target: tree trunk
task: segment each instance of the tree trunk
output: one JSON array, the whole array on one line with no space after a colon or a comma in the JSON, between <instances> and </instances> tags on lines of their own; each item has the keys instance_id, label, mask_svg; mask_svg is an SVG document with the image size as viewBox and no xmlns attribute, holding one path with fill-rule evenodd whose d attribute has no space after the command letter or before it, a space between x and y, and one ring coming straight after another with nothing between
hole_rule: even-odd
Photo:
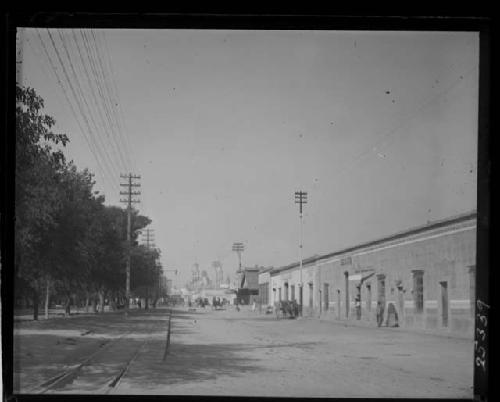
<instances>
[{"instance_id":1,"label":"tree trunk","mask_svg":"<svg viewBox=\"0 0 500 402\"><path fill-rule=\"evenodd\" d=\"M105 296L103 291L100 291L99 294L99 299L100 309L99 307L100 313L102 313L104 312L104 296Z\"/></svg>"},{"instance_id":2,"label":"tree trunk","mask_svg":"<svg viewBox=\"0 0 500 402\"><path fill-rule=\"evenodd\" d=\"M71 297L69 294L66 299L65 306L65 315L68 316L70 315L71 311Z\"/></svg>"},{"instance_id":3,"label":"tree trunk","mask_svg":"<svg viewBox=\"0 0 500 402\"><path fill-rule=\"evenodd\" d=\"M36 289L34 289L33 292L33 318L36 322L38 319L38 315L39 311L38 310L39 305L38 297L38 293Z\"/></svg>"},{"instance_id":4,"label":"tree trunk","mask_svg":"<svg viewBox=\"0 0 500 402\"><path fill-rule=\"evenodd\" d=\"M80 301L78 297L79 296L73 295L71 297L72 303L71 303L74 307L77 313L79 313L78 312L80 308Z\"/></svg>"},{"instance_id":5,"label":"tree trunk","mask_svg":"<svg viewBox=\"0 0 500 402\"><path fill-rule=\"evenodd\" d=\"M45 308L45 319L49 320L49 303L50 297L49 290L50 292L49 286L50 288L50 283L49 279L47 279L46 288Z\"/></svg>"},{"instance_id":6,"label":"tree trunk","mask_svg":"<svg viewBox=\"0 0 500 402\"><path fill-rule=\"evenodd\" d=\"M147 310L148 310L149 306L148 305L148 301L149 299L147 295L146 294L145 301L145 305L144 309Z\"/></svg>"},{"instance_id":7,"label":"tree trunk","mask_svg":"<svg viewBox=\"0 0 500 402\"><path fill-rule=\"evenodd\" d=\"M85 313L88 313L89 311L90 297L88 292L86 293L85 306Z\"/></svg>"},{"instance_id":8,"label":"tree trunk","mask_svg":"<svg viewBox=\"0 0 500 402\"><path fill-rule=\"evenodd\" d=\"M97 305L95 295L92 295L91 300L90 300L93 313L97 313Z\"/></svg>"}]
</instances>

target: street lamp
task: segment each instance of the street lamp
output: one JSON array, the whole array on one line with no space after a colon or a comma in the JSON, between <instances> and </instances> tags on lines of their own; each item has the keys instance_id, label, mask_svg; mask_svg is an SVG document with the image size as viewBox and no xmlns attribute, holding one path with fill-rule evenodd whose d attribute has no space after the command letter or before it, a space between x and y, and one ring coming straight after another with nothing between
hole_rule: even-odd
<instances>
[{"instance_id":1,"label":"street lamp","mask_svg":"<svg viewBox=\"0 0 500 402\"><path fill-rule=\"evenodd\" d=\"M299 302L300 308L300 315L302 315L303 295L303 287L302 270L303 262L302 249L303 247L302 242L302 238L303 234L302 232L303 204L307 204L307 192L297 191L295 194L295 203L299 205L300 229L300 241L299 248L300 270L300 283L299 292L300 304Z\"/></svg>"}]
</instances>

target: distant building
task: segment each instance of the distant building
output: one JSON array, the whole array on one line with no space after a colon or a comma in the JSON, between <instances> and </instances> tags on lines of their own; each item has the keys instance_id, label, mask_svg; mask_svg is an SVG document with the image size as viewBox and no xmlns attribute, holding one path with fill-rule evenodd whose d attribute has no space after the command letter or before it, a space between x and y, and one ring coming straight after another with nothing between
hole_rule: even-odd
<instances>
[{"instance_id":1,"label":"distant building","mask_svg":"<svg viewBox=\"0 0 500 402\"><path fill-rule=\"evenodd\" d=\"M269 305L271 302L269 298L270 292L270 284L271 272L273 269L273 267L267 267L269 268L264 268L259 271L258 279L259 293L259 303L262 305Z\"/></svg>"},{"instance_id":2,"label":"distant building","mask_svg":"<svg viewBox=\"0 0 500 402\"><path fill-rule=\"evenodd\" d=\"M170 279L166 279L165 282L166 287L166 291L167 295L171 295L172 293L172 280Z\"/></svg>"},{"instance_id":3,"label":"distant building","mask_svg":"<svg viewBox=\"0 0 500 402\"><path fill-rule=\"evenodd\" d=\"M378 303L384 307L383 326L387 323L387 314L389 307L397 313L399 326L407 328L439 330L472 336L474 325L474 307L476 264L476 213L472 212L445 220L431 223L380 239L323 255L303 259L302 279L303 287L302 302L304 315L311 315L334 320L362 320L376 324L376 312ZM280 300L296 300L300 303L300 264L296 262L283 267L261 271L259 275L259 285L262 292L267 292L267 296L260 296L271 305Z\"/></svg>"},{"instance_id":4,"label":"distant building","mask_svg":"<svg viewBox=\"0 0 500 402\"><path fill-rule=\"evenodd\" d=\"M195 299L199 297L203 299L208 299L208 304L212 306L213 298L217 298L221 301L225 299L231 304L233 304L237 296L235 291L228 289L202 289L194 295Z\"/></svg>"},{"instance_id":5,"label":"distant building","mask_svg":"<svg viewBox=\"0 0 500 402\"><path fill-rule=\"evenodd\" d=\"M238 303L243 304L251 304L259 301L259 286L258 277L260 268L256 266L257 267L251 268L243 268L241 272L240 279L239 287L237 293L237 297Z\"/></svg>"}]
</instances>

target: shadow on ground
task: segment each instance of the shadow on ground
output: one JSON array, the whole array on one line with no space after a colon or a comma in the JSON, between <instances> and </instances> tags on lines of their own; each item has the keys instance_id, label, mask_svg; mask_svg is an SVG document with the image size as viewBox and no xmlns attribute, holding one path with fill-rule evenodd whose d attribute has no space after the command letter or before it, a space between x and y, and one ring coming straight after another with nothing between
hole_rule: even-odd
<instances>
[{"instance_id":1,"label":"shadow on ground","mask_svg":"<svg viewBox=\"0 0 500 402\"><path fill-rule=\"evenodd\" d=\"M187 383L192 383L198 381L214 380L221 376L241 377L250 372L256 372L263 368L256 363L260 360L244 356L240 353L248 350L248 346L243 344L172 344L164 362L157 352L161 346L151 343L148 351L136 361L127 374L127 383L135 387L140 387Z\"/></svg>"}]
</instances>

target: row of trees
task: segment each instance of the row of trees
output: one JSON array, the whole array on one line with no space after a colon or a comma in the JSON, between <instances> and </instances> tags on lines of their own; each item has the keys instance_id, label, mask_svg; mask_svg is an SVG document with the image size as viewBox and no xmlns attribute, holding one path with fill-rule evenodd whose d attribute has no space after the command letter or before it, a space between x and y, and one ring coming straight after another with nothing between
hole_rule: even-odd
<instances>
[{"instance_id":1,"label":"row of trees","mask_svg":"<svg viewBox=\"0 0 500 402\"><path fill-rule=\"evenodd\" d=\"M69 315L71 303L92 307L96 311L104 311L105 298L109 300L112 307L124 303L125 289L125 267L127 252L132 255L131 289L137 297L160 296L156 286L160 273L156 264L159 255L159 251L137 245L137 237L140 230L152 222L149 218L132 211L132 248L126 242L127 212L119 207L104 205L104 196L95 191L92 175L88 170L79 171L72 161L67 161L61 149L70 141L65 134L55 134L51 130L55 123L53 118L43 113L44 101L33 89L17 86L16 91L16 128L15 225L15 302L26 301L33 307L34 320L38 319L39 305L44 302L46 317L51 301L62 300Z\"/></svg>"}]
</instances>

